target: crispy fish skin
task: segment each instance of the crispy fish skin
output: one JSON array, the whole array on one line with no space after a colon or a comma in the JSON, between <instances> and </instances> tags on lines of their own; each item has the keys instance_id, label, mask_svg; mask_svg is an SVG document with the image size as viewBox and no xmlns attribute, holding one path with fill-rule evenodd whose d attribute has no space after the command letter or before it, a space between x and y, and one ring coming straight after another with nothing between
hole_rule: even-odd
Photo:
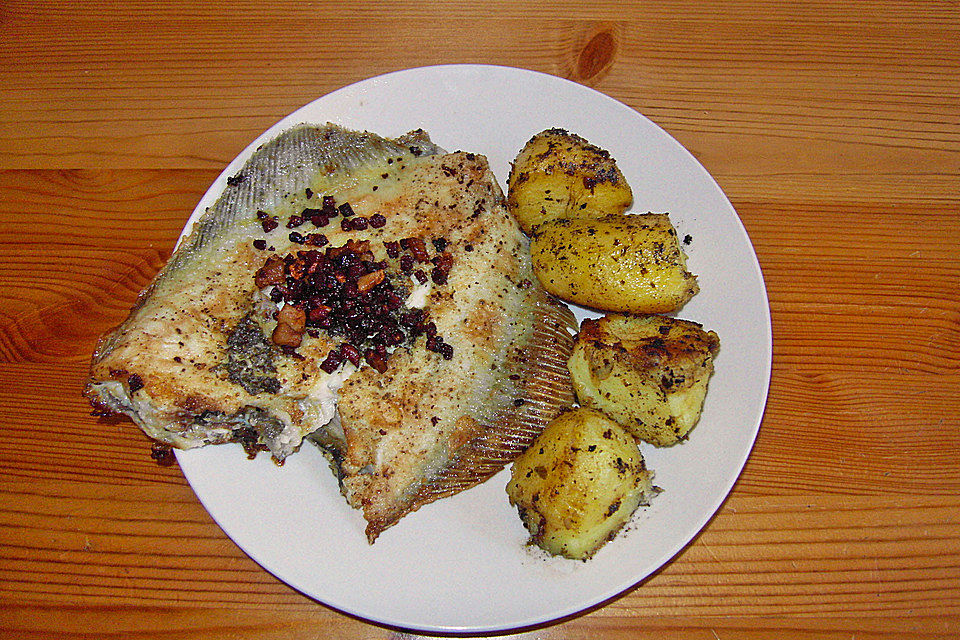
<instances>
[{"instance_id":1,"label":"crispy fish skin","mask_svg":"<svg viewBox=\"0 0 960 640\"><path fill-rule=\"evenodd\" d=\"M97 407L128 415L151 437L180 449L255 437L279 460L294 452L308 434L329 455L348 503L364 512L370 542L404 515L429 502L476 485L501 469L525 448L553 418L574 401L566 365L577 324L571 312L542 289L532 273L527 240L504 206L504 197L483 156L461 152L446 154L421 131L393 140L332 126L300 125L259 148L177 250L123 324L102 339L93 359L86 394ZM441 239L452 262L446 283L414 286L406 306L424 308L454 353L449 360L425 347L425 335L391 353L385 372L347 364L330 375L318 366L340 339L323 333L305 337L293 356L264 342L276 325L271 313L278 308L255 285L253 275L270 255L283 255L306 248L291 241L285 220L316 203L320 193L348 203L360 217L380 213L386 221L382 227L343 231L337 224L321 228L333 248L352 240L368 240L377 261L388 258L384 242L406 238ZM256 212L278 218L278 228L265 233ZM256 377L237 380L231 366L253 368ZM255 239L266 239L267 252L252 248Z\"/></svg>"}]
</instances>

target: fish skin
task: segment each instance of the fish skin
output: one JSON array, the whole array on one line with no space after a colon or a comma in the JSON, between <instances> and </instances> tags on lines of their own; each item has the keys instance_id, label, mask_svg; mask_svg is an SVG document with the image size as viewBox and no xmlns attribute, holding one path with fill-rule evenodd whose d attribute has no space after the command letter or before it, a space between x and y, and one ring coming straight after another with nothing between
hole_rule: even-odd
<instances>
[{"instance_id":1,"label":"fish skin","mask_svg":"<svg viewBox=\"0 0 960 640\"><path fill-rule=\"evenodd\" d=\"M572 404L573 394L565 364L572 348L576 322L570 310L544 292L531 271L527 240L505 208L503 195L483 156L464 152L445 154L421 131L393 140L332 126L301 125L287 131L257 150L138 300L128 319L102 339L93 357L86 395L96 407L128 415L153 439L181 448L236 441L240 427L252 428L278 461L296 451L305 435L323 448L337 471L347 502L364 512L369 542L406 514L434 500L472 487L500 470L533 441L550 420ZM229 337L244 318L255 317L267 337L272 327L268 307L252 278L267 256L304 248L291 245L283 220L304 208L307 189L351 203L358 216L381 212L388 221L382 229L348 232L324 228L332 247L352 239L369 239L378 260L386 257L381 241L412 237L445 238L454 261L445 286L434 286L424 298L438 331L455 350L451 361L425 348L423 335L411 346L395 350L383 374L368 366L333 377L317 367L337 341L329 336L304 339L298 359L277 351L272 358L281 392L252 393L225 374ZM259 209L279 217L279 228L265 235L255 215ZM256 251L251 244L264 237L276 252ZM328 397L339 395L334 415Z\"/></svg>"}]
</instances>

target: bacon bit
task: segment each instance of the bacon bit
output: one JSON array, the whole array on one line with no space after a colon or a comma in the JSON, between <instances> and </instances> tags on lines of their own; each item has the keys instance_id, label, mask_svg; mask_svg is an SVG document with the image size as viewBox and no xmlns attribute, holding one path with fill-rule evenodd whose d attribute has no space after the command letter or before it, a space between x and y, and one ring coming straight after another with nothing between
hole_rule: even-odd
<instances>
[{"instance_id":1,"label":"bacon bit","mask_svg":"<svg viewBox=\"0 0 960 640\"><path fill-rule=\"evenodd\" d=\"M318 304L311 309L308 315L309 319L315 322L321 320L329 315L333 308L325 305Z\"/></svg>"},{"instance_id":2,"label":"bacon bit","mask_svg":"<svg viewBox=\"0 0 960 640\"><path fill-rule=\"evenodd\" d=\"M417 237L406 238L408 250L418 262L425 262L429 260L429 256L427 252L424 239Z\"/></svg>"},{"instance_id":3,"label":"bacon bit","mask_svg":"<svg viewBox=\"0 0 960 640\"><path fill-rule=\"evenodd\" d=\"M368 349L365 355L366 361L380 373L384 373L387 369L387 361L378 353L372 349Z\"/></svg>"},{"instance_id":4,"label":"bacon bit","mask_svg":"<svg viewBox=\"0 0 960 640\"><path fill-rule=\"evenodd\" d=\"M305 273L306 267L305 263L301 260L297 260L289 264L287 268L287 274L291 277L297 280L301 279Z\"/></svg>"},{"instance_id":5,"label":"bacon bit","mask_svg":"<svg viewBox=\"0 0 960 640\"><path fill-rule=\"evenodd\" d=\"M343 343L340 347L340 352L341 356L347 359L355 366L359 366L361 359L361 354L354 346L349 343Z\"/></svg>"},{"instance_id":6,"label":"bacon bit","mask_svg":"<svg viewBox=\"0 0 960 640\"><path fill-rule=\"evenodd\" d=\"M278 313L277 321L282 324L286 324L295 330L303 332L306 321L306 314L304 310L298 307L287 304Z\"/></svg>"},{"instance_id":7,"label":"bacon bit","mask_svg":"<svg viewBox=\"0 0 960 640\"><path fill-rule=\"evenodd\" d=\"M151 457L158 465L167 467L173 465L176 460L170 445L160 443L156 443L152 445L151 453Z\"/></svg>"},{"instance_id":8,"label":"bacon bit","mask_svg":"<svg viewBox=\"0 0 960 640\"><path fill-rule=\"evenodd\" d=\"M453 259L452 254L445 252L439 254L432 259L433 264L445 272L449 272L452 269Z\"/></svg>"},{"instance_id":9,"label":"bacon bit","mask_svg":"<svg viewBox=\"0 0 960 640\"><path fill-rule=\"evenodd\" d=\"M348 250L358 254L363 254L369 251L370 244L370 240L364 240L360 241L353 239L347 240L346 246Z\"/></svg>"},{"instance_id":10,"label":"bacon bit","mask_svg":"<svg viewBox=\"0 0 960 640\"><path fill-rule=\"evenodd\" d=\"M262 289L267 286L281 284L286 280L284 275L285 265L283 259L278 256L274 255L269 257L264 266L259 269L255 276L255 282L258 288Z\"/></svg>"},{"instance_id":11,"label":"bacon bit","mask_svg":"<svg viewBox=\"0 0 960 640\"><path fill-rule=\"evenodd\" d=\"M297 347L301 344L306 322L306 314L303 309L287 304L278 312L277 321L278 323L272 334L271 338L274 343L280 346L293 347Z\"/></svg>"},{"instance_id":12,"label":"bacon bit","mask_svg":"<svg viewBox=\"0 0 960 640\"><path fill-rule=\"evenodd\" d=\"M128 384L131 395L140 389L144 386L142 379L138 374L131 374L128 378Z\"/></svg>"},{"instance_id":13,"label":"bacon bit","mask_svg":"<svg viewBox=\"0 0 960 640\"><path fill-rule=\"evenodd\" d=\"M312 233L306 235L306 244L313 246L321 247L326 245L329 241L327 237L323 234Z\"/></svg>"},{"instance_id":14,"label":"bacon bit","mask_svg":"<svg viewBox=\"0 0 960 640\"><path fill-rule=\"evenodd\" d=\"M302 342L303 333L294 330L289 324L278 324L272 333L271 338L275 345L286 347L299 347Z\"/></svg>"},{"instance_id":15,"label":"bacon bit","mask_svg":"<svg viewBox=\"0 0 960 640\"><path fill-rule=\"evenodd\" d=\"M383 270L380 270L365 274L359 277L357 281L357 286L358 292L362 294L368 292L375 286L383 281L385 277L385 273Z\"/></svg>"}]
</instances>

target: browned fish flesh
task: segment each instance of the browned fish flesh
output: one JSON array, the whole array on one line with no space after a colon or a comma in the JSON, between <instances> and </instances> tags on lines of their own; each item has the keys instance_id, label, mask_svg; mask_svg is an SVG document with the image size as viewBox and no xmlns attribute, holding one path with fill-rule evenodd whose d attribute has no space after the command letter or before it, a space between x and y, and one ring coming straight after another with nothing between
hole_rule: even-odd
<instances>
[{"instance_id":1,"label":"browned fish flesh","mask_svg":"<svg viewBox=\"0 0 960 640\"><path fill-rule=\"evenodd\" d=\"M483 156L467 152L445 153L422 130L393 139L331 125L297 125L259 148L200 219L138 301L125 322L102 338L93 358L86 395L100 411L127 414L155 441L179 448L240 441L250 450L267 449L279 461L298 450L307 435L327 453L348 503L364 512L370 542L409 511L482 482L518 455L551 420L574 401L566 369L576 323L568 308L545 293L532 275L527 240L505 208L502 193Z\"/></svg>"}]
</instances>

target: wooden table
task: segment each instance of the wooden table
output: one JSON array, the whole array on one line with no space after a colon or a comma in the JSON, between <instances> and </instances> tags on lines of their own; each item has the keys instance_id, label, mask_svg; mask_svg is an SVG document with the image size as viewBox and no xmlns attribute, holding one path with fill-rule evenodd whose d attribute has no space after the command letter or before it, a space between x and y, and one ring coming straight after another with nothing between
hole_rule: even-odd
<instances>
[{"instance_id":1,"label":"wooden table","mask_svg":"<svg viewBox=\"0 0 960 640\"><path fill-rule=\"evenodd\" d=\"M136 296L168 257L182 225L209 183L248 142L286 113L342 85L390 70L437 63L476 62L525 67L577 80L619 99L654 120L694 153L727 192L755 244L769 290L775 340L771 391L757 446L730 498L701 534L671 562L620 598L585 614L519 635L525 638L960 638L960 20L956 2L807 2L527 3L496 0L484 4L391 2L68 3L9 0L0 5L0 570L0 636L7 638L412 638L332 611L287 587L246 557L208 516L176 467L160 468L146 454L146 441L129 422L97 420L79 394L96 337L123 318Z\"/></svg>"}]
</instances>

